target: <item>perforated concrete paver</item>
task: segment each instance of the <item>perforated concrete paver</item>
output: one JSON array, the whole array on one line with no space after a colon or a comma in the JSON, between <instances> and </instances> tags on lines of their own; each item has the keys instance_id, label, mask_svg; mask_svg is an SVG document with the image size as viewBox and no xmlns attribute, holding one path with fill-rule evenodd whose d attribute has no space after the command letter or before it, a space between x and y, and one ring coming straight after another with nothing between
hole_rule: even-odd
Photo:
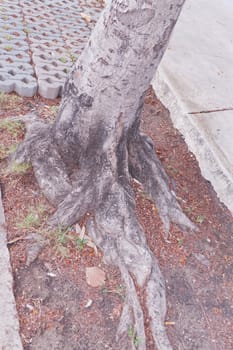
<instances>
[{"instance_id":1,"label":"perforated concrete paver","mask_svg":"<svg viewBox=\"0 0 233 350\"><path fill-rule=\"evenodd\" d=\"M36 0L32 1L18 0L1 0L0 5L0 91L10 92L15 90L19 95L30 97L34 95L38 92L42 97L53 99L61 95L63 85L66 77L73 64L81 53L100 14L102 9L101 1L95 0L90 1L78 0L65 0L61 1L45 0ZM81 14L90 15L91 21L88 25Z\"/></svg>"}]
</instances>

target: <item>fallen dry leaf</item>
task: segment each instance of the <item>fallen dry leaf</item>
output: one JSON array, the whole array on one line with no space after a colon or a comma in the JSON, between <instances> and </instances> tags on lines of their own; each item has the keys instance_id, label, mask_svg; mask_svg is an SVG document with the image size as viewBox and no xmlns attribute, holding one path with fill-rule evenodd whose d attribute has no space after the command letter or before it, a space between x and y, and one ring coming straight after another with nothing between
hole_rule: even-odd
<instances>
[{"instance_id":1,"label":"fallen dry leaf","mask_svg":"<svg viewBox=\"0 0 233 350\"><path fill-rule=\"evenodd\" d=\"M88 15L84 13L80 13L81 17L84 19L87 24L88 25L91 21L91 17Z\"/></svg>"},{"instance_id":2,"label":"fallen dry leaf","mask_svg":"<svg viewBox=\"0 0 233 350\"><path fill-rule=\"evenodd\" d=\"M93 287L97 287L102 286L105 284L105 278L106 280L105 272L100 269L101 268L95 267L87 267L86 270L86 280L87 284Z\"/></svg>"},{"instance_id":3,"label":"fallen dry leaf","mask_svg":"<svg viewBox=\"0 0 233 350\"><path fill-rule=\"evenodd\" d=\"M165 321L165 324L166 326L171 325L175 325L175 322L173 321Z\"/></svg>"}]
</instances>

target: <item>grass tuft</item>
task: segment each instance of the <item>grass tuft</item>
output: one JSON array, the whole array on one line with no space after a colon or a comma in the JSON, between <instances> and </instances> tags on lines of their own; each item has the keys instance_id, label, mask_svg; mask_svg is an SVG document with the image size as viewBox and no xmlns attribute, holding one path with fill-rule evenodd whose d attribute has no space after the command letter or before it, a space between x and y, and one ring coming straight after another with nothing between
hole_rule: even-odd
<instances>
[{"instance_id":1,"label":"grass tuft","mask_svg":"<svg viewBox=\"0 0 233 350\"><path fill-rule=\"evenodd\" d=\"M0 95L0 109L4 111L7 111L12 109L16 109L19 105L23 101L22 98L15 94L8 94L4 92L1 92Z\"/></svg>"}]
</instances>

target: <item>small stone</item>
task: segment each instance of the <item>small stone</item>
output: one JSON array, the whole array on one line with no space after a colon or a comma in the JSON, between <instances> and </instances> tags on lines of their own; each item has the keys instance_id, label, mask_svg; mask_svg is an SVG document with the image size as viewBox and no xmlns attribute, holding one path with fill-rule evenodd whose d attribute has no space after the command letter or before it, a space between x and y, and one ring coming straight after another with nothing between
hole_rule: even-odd
<instances>
[{"instance_id":1,"label":"small stone","mask_svg":"<svg viewBox=\"0 0 233 350\"><path fill-rule=\"evenodd\" d=\"M105 283L106 275L105 277L105 272L100 269L101 268L95 267L87 267L86 270L86 280L87 284L91 286L92 287L96 287L103 286Z\"/></svg>"}]
</instances>

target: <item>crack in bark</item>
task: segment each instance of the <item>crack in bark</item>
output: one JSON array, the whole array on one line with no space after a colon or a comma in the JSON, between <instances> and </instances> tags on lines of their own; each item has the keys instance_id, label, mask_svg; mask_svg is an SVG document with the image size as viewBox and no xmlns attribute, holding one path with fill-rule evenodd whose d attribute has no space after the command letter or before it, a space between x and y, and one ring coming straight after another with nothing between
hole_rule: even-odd
<instances>
[{"instance_id":1,"label":"crack in bark","mask_svg":"<svg viewBox=\"0 0 233 350\"><path fill-rule=\"evenodd\" d=\"M217 112L232 111L233 109L233 107L228 107L230 108L222 108L218 109L206 110L191 112L187 113L191 115L202 114L208 114Z\"/></svg>"}]
</instances>

